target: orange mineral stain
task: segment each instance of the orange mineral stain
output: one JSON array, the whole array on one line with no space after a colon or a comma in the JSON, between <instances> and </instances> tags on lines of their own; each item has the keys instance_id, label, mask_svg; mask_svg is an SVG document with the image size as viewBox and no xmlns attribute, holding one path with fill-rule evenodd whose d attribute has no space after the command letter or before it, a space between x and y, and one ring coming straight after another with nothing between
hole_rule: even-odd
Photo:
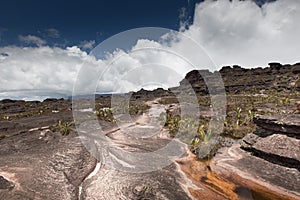
<instances>
[{"instance_id":1,"label":"orange mineral stain","mask_svg":"<svg viewBox=\"0 0 300 200\"><path fill-rule=\"evenodd\" d=\"M259 184L243 177L242 177L235 173L231 173L220 171L214 168L213 171L210 166L212 162L208 161L200 161L196 156L191 153L186 157L176 161L185 177L190 180L196 187L188 187L189 194L196 199L203 199L222 200L226 199L235 200L243 199L264 200L296 200L298 199L275 191L271 190L265 186Z\"/></svg>"}]
</instances>

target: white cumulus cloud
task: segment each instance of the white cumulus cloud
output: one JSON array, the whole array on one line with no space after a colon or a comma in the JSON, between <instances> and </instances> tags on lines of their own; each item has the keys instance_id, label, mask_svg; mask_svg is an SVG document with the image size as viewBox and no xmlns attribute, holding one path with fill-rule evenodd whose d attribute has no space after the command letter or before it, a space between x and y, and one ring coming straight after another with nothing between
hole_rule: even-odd
<instances>
[{"instance_id":1,"label":"white cumulus cloud","mask_svg":"<svg viewBox=\"0 0 300 200\"><path fill-rule=\"evenodd\" d=\"M299 43L300 27L299 23L300 17L300 1L294 0L278 0L274 2L264 4L262 7L258 7L252 0L245 1L233 0L220 0L216 1L208 0L196 6L193 24L184 32L201 44L218 66L226 65L239 64L246 67L251 67L264 66L271 61L278 61L284 63L293 63L299 61L300 41ZM183 49L186 45L182 44Z\"/></svg>"},{"instance_id":2,"label":"white cumulus cloud","mask_svg":"<svg viewBox=\"0 0 300 200\"><path fill-rule=\"evenodd\" d=\"M45 47L26 47L22 48L13 46L0 48L0 52L5 52L6 56L5 60L0 60L0 96L9 97L9 93L12 92L12 98L15 97L22 96L23 91L33 91L34 94L37 91L43 93L54 93L59 92L62 94L69 95L72 90L72 86L76 77L78 71L81 65L88 57L86 53L81 51L75 47L65 49ZM30 95L30 93L26 92Z\"/></svg>"}]
</instances>

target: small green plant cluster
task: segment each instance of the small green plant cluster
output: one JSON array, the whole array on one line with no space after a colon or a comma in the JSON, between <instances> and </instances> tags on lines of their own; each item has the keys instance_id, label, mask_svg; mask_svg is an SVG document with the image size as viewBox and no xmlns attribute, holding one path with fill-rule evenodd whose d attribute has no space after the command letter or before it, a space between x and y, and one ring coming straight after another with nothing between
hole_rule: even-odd
<instances>
[{"instance_id":1,"label":"small green plant cluster","mask_svg":"<svg viewBox=\"0 0 300 200\"><path fill-rule=\"evenodd\" d=\"M240 107L236 107L231 111L228 112L226 118L225 117L224 130L223 135L228 136L235 138L241 138L245 136L246 134L252 132L255 128L255 124L254 126L253 120L256 114L257 113L253 110L249 109L250 110L244 110Z\"/></svg>"},{"instance_id":2,"label":"small green plant cluster","mask_svg":"<svg viewBox=\"0 0 300 200\"><path fill-rule=\"evenodd\" d=\"M72 122L66 122L59 120L59 122L55 125L49 128L54 132L59 132L63 135L67 135L72 131L72 127L74 124L73 120Z\"/></svg>"},{"instance_id":3,"label":"small green plant cluster","mask_svg":"<svg viewBox=\"0 0 300 200\"><path fill-rule=\"evenodd\" d=\"M238 106L234 108L233 111L228 111L227 116L225 120L225 126L232 126L237 128L243 125L248 125L252 123L254 118L256 114L256 111L252 109L245 109L245 110Z\"/></svg>"},{"instance_id":4,"label":"small green plant cluster","mask_svg":"<svg viewBox=\"0 0 300 200\"><path fill-rule=\"evenodd\" d=\"M209 144L212 139L213 136L210 130L206 130L204 125L199 125L197 131L197 135L191 140L190 149L193 153L198 154L198 153L200 146L200 145L205 144L205 145Z\"/></svg>"},{"instance_id":5,"label":"small green plant cluster","mask_svg":"<svg viewBox=\"0 0 300 200\"><path fill-rule=\"evenodd\" d=\"M297 112L297 101L299 101L299 95L294 96L286 91L281 92L274 90L258 90L253 96L253 93L247 94L231 94L227 95L227 106L223 132L221 133L220 137L229 137L233 139L238 139L242 138L247 134L253 132L256 128L254 121L255 116L258 114L260 115L276 113L281 113L288 114L292 112ZM196 128L197 129L196 133L191 133L195 135L190 141L191 151L197 154L199 147L203 147L207 144L218 143L219 138L215 137L208 128L209 122L211 118L207 115L200 116L199 122L186 118L183 119L180 115L180 107L173 107L163 116L164 127L168 129L172 137L184 138L185 134L189 133ZM201 106L209 106L209 97L203 96L198 96L199 104ZM165 97L164 101L160 102L165 104L174 102L176 98L173 97L169 99ZM220 120L223 121L224 118Z\"/></svg>"},{"instance_id":6,"label":"small green plant cluster","mask_svg":"<svg viewBox=\"0 0 300 200\"><path fill-rule=\"evenodd\" d=\"M205 144L209 143L210 139L211 139L212 135L210 131L205 131L204 126L205 125L199 125L197 132L199 133L200 138L202 138L203 142L207 143Z\"/></svg>"},{"instance_id":7,"label":"small green plant cluster","mask_svg":"<svg viewBox=\"0 0 300 200\"><path fill-rule=\"evenodd\" d=\"M175 116L168 110L167 109L166 114L161 114L160 116L160 120L164 123L164 127L168 129L170 134L171 134L172 137L175 137L177 132L178 132L180 124L180 117L177 115Z\"/></svg>"},{"instance_id":8,"label":"small green plant cluster","mask_svg":"<svg viewBox=\"0 0 300 200\"><path fill-rule=\"evenodd\" d=\"M71 126L75 123L73 122L67 122L59 121L58 125L60 133L63 135L68 135L72 129Z\"/></svg>"},{"instance_id":9,"label":"small green plant cluster","mask_svg":"<svg viewBox=\"0 0 300 200\"><path fill-rule=\"evenodd\" d=\"M114 121L112 109L107 107L103 108L102 108L96 111L96 114L100 120L102 120L112 122Z\"/></svg>"},{"instance_id":10,"label":"small green plant cluster","mask_svg":"<svg viewBox=\"0 0 300 200\"><path fill-rule=\"evenodd\" d=\"M180 137L181 140L189 145L192 152L196 153L199 149L199 145L204 142L206 144L207 144L211 141L212 137L211 131L207 130L207 125L201 124L199 124L200 120L196 121L195 119L187 117L180 119L180 116L171 114L173 113L168 110L167 110L166 114L160 117L164 117L164 122L165 122L164 126L168 129L172 137ZM186 142L185 139L189 139Z\"/></svg>"}]
</instances>

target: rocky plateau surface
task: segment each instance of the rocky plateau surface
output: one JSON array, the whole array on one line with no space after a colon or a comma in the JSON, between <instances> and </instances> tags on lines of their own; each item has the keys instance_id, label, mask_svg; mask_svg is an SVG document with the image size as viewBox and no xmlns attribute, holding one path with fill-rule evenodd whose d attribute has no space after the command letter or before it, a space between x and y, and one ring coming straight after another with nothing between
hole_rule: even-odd
<instances>
[{"instance_id":1,"label":"rocky plateau surface","mask_svg":"<svg viewBox=\"0 0 300 200\"><path fill-rule=\"evenodd\" d=\"M99 157L95 158L83 144L82 135L77 134L73 121L72 101L62 99L48 99L42 102L34 101L9 100L0 100L0 199L134 199L253 199L257 200L266 199L300 199L300 131L300 111L298 102L298 112L291 112L261 115L254 119L257 129L243 138L222 147L211 160L207 161L200 160L185 148L181 158L174 160L168 165L152 172L138 173L133 173L112 168ZM149 118L159 119L160 104L152 99L170 96L175 97L178 91L189 92L191 88L199 95L216 94L224 91L228 94L256 94L278 92L299 94L300 88L299 82L300 64L290 65L282 65L278 63L271 63L269 68L244 69L238 66L224 67L217 73L212 73L208 71L195 71L189 72L179 86L168 90L158 89L151 91L142 90L130 94L134 100L148 101L150 109L142 115L135 116L132 122L126 125L124 131L107 121L100 125L105 129L98 134L114 143L116 147L131 153L147 153L152 152L164 146L172 141L165 129L157 130L157 126L153 125ZM117 165L130 168L135 157L123 156L115 150L115 160ZM102 108L109 108L110 97L101 97L97 103ZM139 167L143 169L149 164L149 160L144 160ZM60 131L57 127L60 122L71 122L64 125ZM88 106L84 112L92 112ZM210 88L206 86L205 82L210 84ZM158 135L151 135L156 131ZM201 114L206 115L206 110ZM223 81L219 81L220 76Z\"/></svg>"}]
</instances>

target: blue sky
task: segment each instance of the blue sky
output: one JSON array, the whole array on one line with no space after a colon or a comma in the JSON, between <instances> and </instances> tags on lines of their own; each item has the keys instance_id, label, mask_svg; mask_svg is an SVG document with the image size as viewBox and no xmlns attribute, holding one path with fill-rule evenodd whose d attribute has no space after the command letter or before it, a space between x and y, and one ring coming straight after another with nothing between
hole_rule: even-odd
<instances>
[{"instance_id":1,"label":"blue sky","mask_svg":"<svg viewBox=\"0 0 300 200\"><path fill-rule=\"evenodd\" d=\"M82 41L87 40L95 40L97 43L115 34L129 29L141 27L163 27L177 30L179 28L180 16L183 8L187 10L187 15L192 19L195 3L202 0L146 0L112 1L104 0L72 1L68 0L64 1L58 0L45 1L37 0L27 0L25 1L15 0L1 2L0 13L0 30L2 33L0 44L2 46L14 44L19 44L19 35L32 35L37 36L46 40L48 44L52 44L69 46L78 44Z\"/></svg>"},{"instance_id":2,"label":"blue sky","mask_svg":"<svg viewBox=\"0 0 300 200\"><path fill-rule=\"evenodd\" d=\"M59 0L47 0L43 1L39 0L28 0L24 1L18 0L10 0L1 3L0 12L0 46L13 45L20 45L20 35L32 35L46 40L48 45L67 46L78 45L80 42L94 40L96 44L111 36L123 31L134 28L143 27L161 27L178 30L180 23L180 18L184 8L185 12L184 20L188 20L190 24L194 15L195 4L201 2L201 0L130 0L126 1L122 0L117 1L99 0L76 1L72 0L67 0L63 1ZM267 0L257 0L258 4L262 4Z\"/></svg>"}]
</instances>

